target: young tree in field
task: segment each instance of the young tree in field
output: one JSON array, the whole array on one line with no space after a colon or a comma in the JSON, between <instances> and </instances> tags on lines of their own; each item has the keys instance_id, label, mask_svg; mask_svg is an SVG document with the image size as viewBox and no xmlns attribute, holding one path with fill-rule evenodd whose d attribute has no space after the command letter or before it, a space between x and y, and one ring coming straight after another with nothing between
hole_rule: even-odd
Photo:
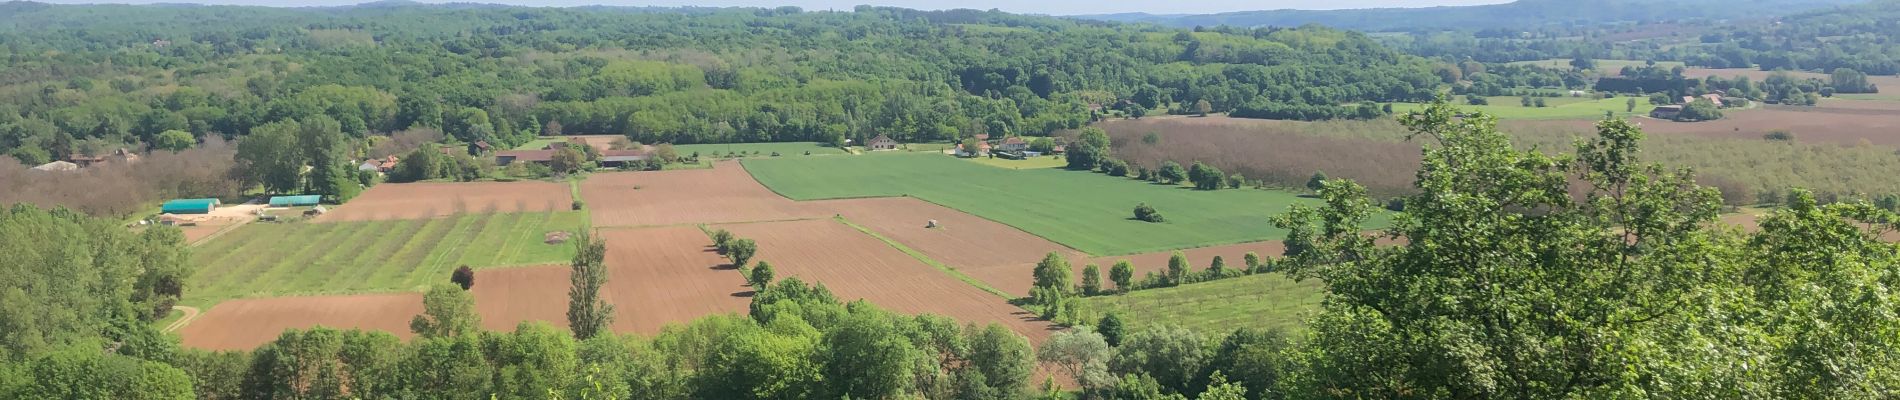
<instances>
[{"instance_id":1,"label":"young tree in field","mask_svg":"<svg viewBox=\"0 0 1900 400\"><path fill-rule=\"evenodd\" d=\"M552 159L549 165L555 172L562 173L570 173L578 171L582 168L587 159L585 154L574 146L567 146L553 153Z\"/></svg>"},{"instance_id":2,"label":"young tree in field","mask_svg":"<svg viewBox=\"0 0 1900 400\"><path fill-rule=\"evenodd\" d=\"M1226 177L1224 173L1217 168L1205 164L1200 162L1195 162L1188 173L1189 179L1196 188L1200 190L1216 190L1226 186Z\"/></svg>"},{"instance_id":3,"label":"young tree in field","mask_svg":"<svg viewBox=\"0 0 1900 400\"><path fill-rule=\"evenodd\" d=\"M756 244L752 239L733 239L728 242L727 249L727 255L733 262L735 267L744 268L756 254L757 249Z\"/></svg>"},{"instance_id":4,"label":"young tree in field","mask_svg":"<svg viewBox=\"0 0 1900 400\"><path fill-rule=\"evenodd\" d=\"M1109 158L1112 151L1110 140L1106 132L1099 128L1093 127L1088 127L1082 129L1076 141L1067 146L1065 157L1068 169L1085 171L1095 169L1102 160Z\"/></svg>"},{"instance_id":5,"label":"young tree in field","mask_svg":"<svg viewBox=\"0 0 1900 400\"><path fill-rule=\"evenodd\" d=\"M1158 175L1162 183L1169 184L1177 184L1187 179L1187 171L1180 165L1172 161L1164 161L1159 168Z\"/></svg>"},{"instance_id":6,"label":"young tree in field","mask_svg":"<svg viewBox=\"0 0 1900 400\"><path fill-rule=\"evenodd\" d=\"M1133 289L1133 281L1134 273L1132 264L1126 260L1120 260L1111 267L1109 274L1109 278L1116 286L1116 290L1125 292Z\"/></svg>"},{"instance_id":7,"label":"young tree in field","mask_svg":"<svg viewBox=\"0 0 1900 400\"><path fill-rule=\"evenodd\" d=\"M1227 271L1224 260L1222 256L1217 255L1213 257L1212 262L1207 272L1210 279L1218 279L1224 277Z\"/></svg>"},{"instance_id":8,"label":"young tree in field","mask_svg":"<svg viewBox=\"0 0 1900 400\"><path fill-rule=\"evenodd\" d=\"M582 229L575 237L577 252L571 265L569 297L568 321L575 338L583 340L606 333L614 317L614 306L606 303L601 297L600 290L608 281L606 268L604 264L605 244L588 229Z\"/></svg>"},{"instance_id":9,"label":"young tree in field","mask_svg":"<svg viewBox=\"0 0 1900 400\"><path fill-rule=\"evenodd\" d=\"M1134 218L1141 221L1153 223L1158 223L1165 222L1165 218L1155 209L1145 203L1140 203L1133 209Z\"/></svg>"},{"instance_id":10,"label":"young tree in field","mask_svg":"<svg viewBox=\"0 0 1900 400\"><path fill-rule=\"evenodd\" d=\"M1210 102L1202 98L1195 103L1195 110L1200 117L1205 117L1212 112L1212 107Z\"/></svg>"},{"instance_id":11,"label":"young tree in field","mask_svg":"<svg viewBox=\"0 0 1900 400\"><path fill-rule=\"evenodd\" d=\"M1101 318L1096 327L1097 332L1101 335L1106 343L1110 346L1119 346L1122 339L1125 335L1126 326L1117 313L1111 312Z\"/></svg>"},{"instance_id":12,"label":"young tree in field","mask_svg":"<svg viewBox=\"0 0 1900 400\"><path fill-rule=\"evenodd\" d=\"M734 238L732 233L724 229L717 229L710 235L714 243L714 247L719 253L723 254L727 252L727 247Z\"/></svg>"},{"instance_id":13,"label":"young tree in field","mask_svg":"<svg viewBox=\"0 0 1900 400\"><path fill-rule=\"evenodd\" d=\"M1314 175L1310 178L1306 184L1306 188L1315 192L1318 192L1324 185L1328 178L1323 171L1316 171Z\"/></svg>"},{"instance_id":14,"label":"young tree in field","mask_svg":"<svg viewBox=\"0 0 1900 400\"><path fill-rule=\"evenodd\" d=\"M1113 350L1102 335L1085 326L1052 335L1037 351L1037 360L1055 365L1070 376L1080 379L1085 376L1085 371L1095 368L1105 373L1108 360L1113 354ZM1093 389L1086 384L1094 382L1085 382L1084 393Z\"/></svg>"},{"instance_id":15,"label":"young tree in field","mask_svg":"<svg viewBox=\"0 0 1900 400\"><path fill-rule=\"evenodd\" d=\"M1035 353L1027 339L997 324L990 324L970 334L968 359L971 367L982 376L982 381L998 393L1019 393L1028 387L1034 367Z\"/></svg>"},{"instance_id":16,"label":"young tree in field","mask_svg":"<svg viewBox=\"0 0 1900 400\"><path fill-rule=\"evenodd\" d=\"M475 282L475 273L468 265L462 265L453 272L451 278L451 282L456 284L465 290L470 289Z\"/></svg>"},{"instance_id":17,"label":"young tree in field","mask_svg":"<svg viewBox=\"0 0 1900 400\"><path fill-rule=\"evenodd\" d=\"M1148 113L1149 109L1141 105L1134 105L1129 107L1128 112L1129 116L1134 119L1138 120L1143 117Z\"/></svg>"},{"instance_id":18,"label":"young tree in field","mask_svg":"<svg viewBox=\"0 0 1900 400\"><path fill-rule=\"evenodd\" d=\"M1634 112L1634 111L1638 104L1635 97L1631 97L1626 99L1626 112Z\"/></svg>"},{"instance_id":19,"label":"young tree in field","mask_svg":"<svg viewBox=\"0 0 1900 400\"><path fill-rule=\"evenodd\" d=\"M1247 252L1243 257L1243 261L1249 273L1256 272L1261 262L1260 257L1254 252Z\"/></svg>"},{"instance_id":20,"label":"young tree in field","mask_svg":"<svg viewBox=\"0 0 1900 400\"><path fill-rule=\"evenodd\" d=\"M473 295L455 284L444 283L435 285L423 296L424 314L415 316L409 324L412 332L424 338L452 337L479 332L480 326L480 316L475 312Z\"/></svg>"},{"instance_id":21,"label":"young tree in field","mask_svg":"<svg viewBox=\"0 0 1900 400\"><path fill-rule=\"evenodd\" d=\"M153 145L154 149L176 152L191 148L196 143L196 139L191 133L180 130L167 130L158 134L154 139Z\"/></svg>"},{"instance_id":22,"label":"young tree in field","mask_svg":"<svg viewBox=\"0 0 1900 400\"><path fill-rule=\"evenodd\" d=\"M755 267L751 269L749 280L750 285L759 290L763 290L771 283L774 278L774 271L772 265L765 261L759 261Z\"/></svg>"},{"instance_id":23,"label":"young tree in field","mask_svg":"<svg viewBox=\"0 0 1900 400\"><path fill-rule=\"evenodd\" d=\"M1081 288L1083 294L1089 296L1094 296L1102 293L1102 280L1100 266L1093 264L1088 264L1083 270Z\"/></svg>"},{"instance_id":24,"label":"young tree in field","mask_svg":"<svg viewBox=\"0 0 1900 400\"><path fill-rule=\"evenodd\" d=\"M1190 267L1184 253L1175 250L1169 259L1166 280L1169 286L1173 286L1183 284L1186 278Z\"/></svg>"},{"instance_id":25,"label":"young tree in field","mask_svg":"<svg viewBox=\"0 0 1900 400\"><path fill-rule=\"evenodd\" d=\"M1051 289L1065 294L1074 290L1071 282L1073 270L1066 259L1061 255L1055 252L1050 252L1035 267L1032 271L1034 280L1032 287Z\"/></svg>"},{"instance_id":26,"label":"young tree in field","mask_svg":"<svg viewBox=\"0 0 1900 400\"><path fill-rule=\"evenodd\" d=\"M663 143L658 145L654 146L653 156L662 162L667 163L675 163L681 160L677 151L673 145L669 143Z\"/></svg>"}]
</instances>

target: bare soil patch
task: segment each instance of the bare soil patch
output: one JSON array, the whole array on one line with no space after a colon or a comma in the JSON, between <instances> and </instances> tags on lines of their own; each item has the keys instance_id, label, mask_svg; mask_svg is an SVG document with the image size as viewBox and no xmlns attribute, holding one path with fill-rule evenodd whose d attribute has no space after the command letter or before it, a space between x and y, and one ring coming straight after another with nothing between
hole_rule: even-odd
<instances>
[{"instance_id":1,"label":"bare soil patch","mask_svg":"<svg viewBox=\"0 0 1900 400\"><path fill-rule=\"evenodd\" d=\"M592 175L582 183L582 194L592 212L593 223L599 227L623 227L788 220L832 216L829 212L821 207L796 202L778 195L757 182L737 161L719 161L713 168L667 171L605 173Z\"/></svg>"},{"instance_id":2,"label":"bare soil patch","mask_svg":"<svg viewBox=\"0 0 1900 400\"><path fill-rule=\"evenodd\" d=\"M570 209L572 200L569 187L565 184L536 181L512 182L407 183L377 185L348 202L315 219L315 222L363 221L401 219L427 219L465 213L541 212Z\"/></svg>"},{"instance_id":3,"label":"bare soil patch","mask_svg":"<svg viewBox=\"0 0 1900 400\"><path fill-rule=\"evenodd\" d=\"M602 238L608 245L607 260L609 280L602 296L617 308L613 331L625 333L655 334L665 325L684 323L706 315L746 312L752 290L744 284L743 277L711 249L711 240L694 226L601 231ZM473 289L486 329L507 330L524 321L545 321L557 326L566 327L567 293L570 286L568 265L539 267L499 269L479 271Z\"/></svg>"},{"instance_id":4,"label":"bare soil patch","mask_svg":"<svg viewBox=\"0 0 1900 400\"><path fill-rule=\"evenodd\" d=\"M212 350L250 350L275 339L286 329L306 329L318 326L342 329L383 330L406 339L410 337L408 322L422 311L421 295L416 293L264 298L233 300L220 303L180 330L184 346Z\"/></svg>"},{"instance_id":5,"label":"bare soil patch","mask_svg":"<svg viewBox=\"0 0 1900 400\"><path fill-rule=\"evenodd\" d=\"M770 262L780 277L797 277L808 282L821 282L843 300L864 299L881 307L905 313L929 313L948 316L969 323L999 323L1040 343L1058 328L1017 307L1008 304L1006 300L958 280L846 225L830 220L797 221L722 225L739 237L757 240L759 252L755 259Z\"/></svg>"},{"instance_id":6,"label":"bare soil patch","mask_svg":"<svg viewBox=\"0 0 1900 400\"><path fill-rule=\"evenodd\" d=\"M973 272L997 267L1010 268L1025 262L1034 262L1050 252L1072 253L1073 251L1058 244L1007 225L910 197L895 197L822 201L813 203L828 207L854 223L868 228L886 238L903 244L937 261L969 274ZM986 281L992 285L1006 285L1014 282ZM933 219L939 225L935 228L926 227Z\"/></svg>"},{"instance_id":7,"label":"bare soil patch","mask_svg":"<svg viewBox=\"0 0 1900 400\"><path fill-rule=\"evenodd\" d=\"M1722 139L1761 140L1771 131L1784 130L1794 133L1796 142L1837 144L1850 146L1867 144L1890 146L1900 146L1900 104L1885 104L1889 102L1833 100L1814 107L1770 106L1761 109L1728 111L1721 120L1702 122L1679 122L1651 119L1641 119L1642 129L1650 135L1682 135ZM1594 131L1595 121L1514 121L1504 124L1507 131L1524 127L1555 125L1580 132Z\"/></svg>"}]
</instances>

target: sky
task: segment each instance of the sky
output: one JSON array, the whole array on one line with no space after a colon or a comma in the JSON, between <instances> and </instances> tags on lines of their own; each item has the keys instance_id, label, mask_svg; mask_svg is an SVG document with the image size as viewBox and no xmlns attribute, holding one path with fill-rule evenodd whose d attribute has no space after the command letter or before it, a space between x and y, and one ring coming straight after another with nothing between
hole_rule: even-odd
<instances>
[{"instance_id":1,"label":"sky","mask_svg":"<svg viewBox=\"0 0 1900 400\"><path fill-rule=\"evenodd\" d=\"M790 5L812 10L848 10L857 5L866 4L921 9L945 9L949 8L994 9L1017 13L1067 15L1143 12L1158 14L1190 14L1279 9L1337 9L1391 7L1420 7L1503 3L1509 0L1334 0L1322 2L1295 0L965 0L711 0L689 1L661 0L457 0L467 2L546 6L613 5L620 6L735 6L770 7ZM369 0L38 0L53 3L192 3L279 6L330 6L362 3ZM420 0L429 3L439 3L445 0Z\"/></svg>"}]
</instances>

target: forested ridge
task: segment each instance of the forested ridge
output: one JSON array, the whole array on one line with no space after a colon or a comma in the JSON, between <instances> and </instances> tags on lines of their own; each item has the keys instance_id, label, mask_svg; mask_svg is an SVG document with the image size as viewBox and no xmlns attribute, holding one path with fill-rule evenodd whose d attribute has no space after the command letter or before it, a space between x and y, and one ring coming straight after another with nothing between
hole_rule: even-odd
<instances>
[{"instance_id":1,"label":"forested ridge","mask_svg":"<svg viewBox=\"0 0 1900 400\"><path fill-rule=\"evenodd\" d=\"M1444 30L1501 30L1554 27L1595 27L1610 24L1656 22L1689 19L1718 20L1756 18L1853 3L1860 0L1689 0L1667 1L1616 0L1578 1L1550 0L1519 0L1507 3L1486 5L1326 10L1264 10L1195 15L1158 15L1139 13L1079 16L1083 18L1133 22L1145 22L1181 27L1229 25L1238 27L1323 25L1353 30L1426 32Z\"/></svg>"},{"instance_id":2,"label":"forested ridge","mask_svg":"<svg viewBox=\"0 0 1900 400\"><path fill-rule=\"evenodd\" d=\"M167 130L237 138L266 123L324 115L358 138L415 127L440 128L456 140L518 144L537 134L626 134L643 143L794 141L840 142L885 133L904 141L943 140L979 134L1040 134L1079 127L1102 113L1159 111L1207 100L1217 111L1270 104L1327 107L1354 102L1428 99L1438 86L1425 61L1386 49L1361 34L1316 27L1212 33L965 10L933 11L862 7L850 12L806 12L795 8L757 9L544 8L376 3L352 7L291 9L219 6L52 5L13 1L0 5L0 104L0 151L32 164L131 143L148 143Z\"/></svg>"}]
</instances>

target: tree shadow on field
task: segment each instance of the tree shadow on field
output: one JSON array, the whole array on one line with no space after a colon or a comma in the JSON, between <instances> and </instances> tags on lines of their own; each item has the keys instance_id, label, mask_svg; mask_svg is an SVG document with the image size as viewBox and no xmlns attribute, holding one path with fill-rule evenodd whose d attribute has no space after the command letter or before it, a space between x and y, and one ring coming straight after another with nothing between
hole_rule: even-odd
<instances>
[{"instance_id":1,"label":"tree shadow on field","mask_svg":"<svg viewBox=\"0 0 1900 400\"><path fill-rule=\"evenodd\" d=\"M737 270L740 268L738 266L732 263L719 263L721 264L716 264L709 268L713 270Z\"/></svg>"},{"instance_id":2,"label":"tree shadow on field","mask_svg":"<svg viewBox=\"0 0 1900 400\"><path fill-rule=\"evenodd\" d=\"M755 290L746 290L744 291L734 292L730 294L731 297L744 298L748 298L753 297L757 294Z\"/></svg>"}]
</instances>

